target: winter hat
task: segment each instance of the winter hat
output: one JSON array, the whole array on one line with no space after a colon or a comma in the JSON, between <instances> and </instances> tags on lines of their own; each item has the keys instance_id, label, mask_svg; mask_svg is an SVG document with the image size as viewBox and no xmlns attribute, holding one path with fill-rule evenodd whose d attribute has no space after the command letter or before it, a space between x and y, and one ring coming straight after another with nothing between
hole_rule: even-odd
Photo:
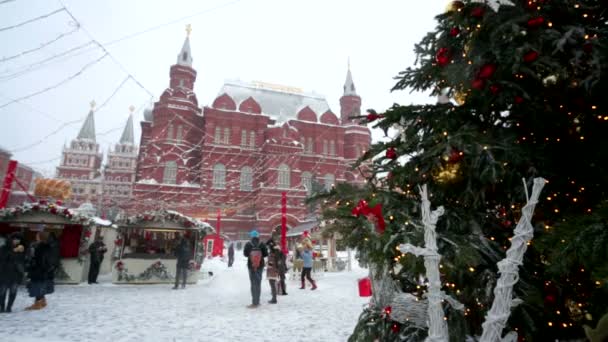
<instances>
[{"instance_id":1,"label":"winter hat","mask_svg":"<svg viewBox=\"0 0 608 342\"><path fill-rule=\"evenodd\" d=\"M254 238L259 237L259 232L258 234L257 230L253 229L255 230L250 231L249 235L250 235L251 238Z\"/></svg>"}]
</instances>

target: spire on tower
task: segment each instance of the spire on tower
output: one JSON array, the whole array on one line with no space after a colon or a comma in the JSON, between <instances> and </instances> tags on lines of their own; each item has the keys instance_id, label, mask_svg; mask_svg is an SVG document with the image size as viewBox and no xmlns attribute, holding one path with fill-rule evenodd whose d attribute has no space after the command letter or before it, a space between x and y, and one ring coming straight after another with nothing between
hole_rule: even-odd
<instances>
[{"instance_id":1,"label":"spire on tower","mask_svg":"<svg viewBox=\"0 0 608 342\"><path fill-rule=\"evenodd\" d=\"M135 109L135 107L131 105L129 108L130 112L127 122L121 137L120 139L120 143L123 144L134 144L133 122L133 112Z\"/></svg>"},{"instance_id":2,"label":"spire on tower","mask_svg":"<svg viewBox=\"0 0 608 342\"><path fill-rule=\"evenodd\" d=\"M94 112L96 104L95 101L90 102L91 108L85 121L76 139L85 139L95 141L95 131Z\"/></svg>"},{"instance_id":3,"label":"spire on tower","mask_svg":"<svg viewBox=\"0 0 608 342\"><path fill-rule=\"evenodd\" d=\"M350 67L350 58L348 58L348 69L346 79L344 86L344 92L343 96L357 96L355 86L353 81L351 72Z\"/></svg>"},{"instance_id":4,"label":"spire on tower","mask_svg":"<svg viewBox=\"0 0 608 342\"><path fill-rule=\"evenodd\" d=\"M186 25L186 31L187 35L177 59L177 64L185 66L192 67L192 59L189 39L190 33L191 35L192 28L190 24Z\"/></svg>"}]
</instances>

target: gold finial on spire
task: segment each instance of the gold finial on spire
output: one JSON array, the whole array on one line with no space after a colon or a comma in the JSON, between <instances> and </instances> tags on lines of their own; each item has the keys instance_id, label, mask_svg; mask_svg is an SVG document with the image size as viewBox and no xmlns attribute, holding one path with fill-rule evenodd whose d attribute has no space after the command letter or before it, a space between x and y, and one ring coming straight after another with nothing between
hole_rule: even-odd
<instances>
[{"instance_id":1,"label":"gold finial on spire","mask_svg":"<svg viewBox=\"0 0 608 342\"><path fill-rule=\"evenodd\" d=\"M134 112L135 108L135 106L131 105L130 104L129 109L130 113L132 114Z\"/></svg>"},{"instance_id":2,"label":"gold finial on spire","mask_svg":"<svg viewBox=\"0 0 608 342\"><path fill-rule=\"evenodd\" d=\"M96 106L96 103L93 99L90 103L91 110L94 110Z\"/></svg>"},{"instance_id":3,"label":"gold finial on spire","mask_svg":"<svg viewBox=\"0 0 608 342\"><path fill-rule=\"evenodd\" d=\"M187 37L189 37L191 33L192 29L192 28L191 24L187 24L186 27Z\"/></svg>"}]
</instances>

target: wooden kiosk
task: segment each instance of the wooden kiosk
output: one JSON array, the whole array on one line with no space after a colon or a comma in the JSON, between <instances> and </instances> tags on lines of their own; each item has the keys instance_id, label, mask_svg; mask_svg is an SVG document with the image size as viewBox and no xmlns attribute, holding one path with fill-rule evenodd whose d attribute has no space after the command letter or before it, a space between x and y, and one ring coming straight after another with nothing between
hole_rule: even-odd
<instances>
[{"instance_id":1,"label":"wooden kiosk","mask_svg":"<svg viewBox=\"0 0 608 342\"><path fill-rule=\"evenodd\" d=\"M119 249L118 258L113 264L112 271L112 279L115 284L152 284L173 283L175 279L176 267L176 258L174 251L182 235L186 237L193 252L187 279L187 283L192 284L198 282L200 266L204 259L203 250L203 240L207 234L215 233L213 228L209 224L174 211L168 210L160 210L117 219L118 233L116 244Z\"/></svg>"},{"instance_id":2,"label":"wooden kiosk","mask_svg":"<svg viewBox=\"0 0 608 342\"><path fill-rule=\"evenodd\" d=\"M8 208L0 210L0 234L8 234L21 231L26 241L31 242L35 240L36 232L32 228L42 229L56 236L59 242L61 262L55 277L55 284L77 284L85 280L88 270L88 248L98 229L111 226L111 222L87 215L72 209L65 208L55 203L49 203L44 200L37 203L26 203L20 206Z\"/></svg>"}]
</instances>

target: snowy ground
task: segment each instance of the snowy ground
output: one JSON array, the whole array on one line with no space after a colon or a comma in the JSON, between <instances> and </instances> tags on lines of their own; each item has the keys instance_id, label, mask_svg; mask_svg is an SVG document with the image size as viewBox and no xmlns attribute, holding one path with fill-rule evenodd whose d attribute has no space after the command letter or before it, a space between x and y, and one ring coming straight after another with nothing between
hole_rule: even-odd
<instances>
[{"instance_id":1,"label":"snowy ground","mask_svg":"<svg viewBox=\"0 0 608 342\"><path fill-rule=\"evenodd\" d=\"M317 278L319 288L315 291L298 289L297 281L288 280L288 296L278 296L279 303L275 305L267 304L271 296L267 280L263 279L261 305L258 309L245 308L251 301L248 276L245 266L246 259L237 259L232 269L218 259L207 262L203 266L215 273L211 280L204 280L183 290L172 290L166 285L112 285L106 275L100 285L57 286L54 294L48 296L48 307L40 311L22 311L32 301L21 287L12 314L0 314L0 340L4 342L57 341L110 341L114 342L137 341L345 341L352 331L361 312L368 299L358 297L356 280L366 275L367 271L357 267L357 261L353 262L353 272L327 273Z\"/></svg>"}]
</instances>

